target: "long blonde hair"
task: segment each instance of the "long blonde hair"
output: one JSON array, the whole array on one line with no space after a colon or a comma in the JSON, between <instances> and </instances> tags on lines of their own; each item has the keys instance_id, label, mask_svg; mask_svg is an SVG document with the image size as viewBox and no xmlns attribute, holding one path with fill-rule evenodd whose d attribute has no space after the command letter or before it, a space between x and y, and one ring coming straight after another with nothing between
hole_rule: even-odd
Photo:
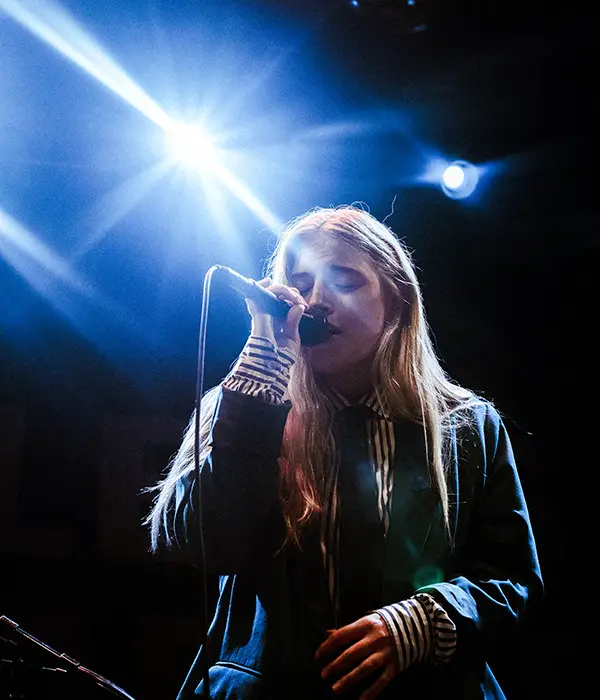
<instances>
[{"instance_id":1,"label":"long blonde hair","mask_svg":"<svg viewBox=\"0 0 600 700\"><path fill-rule=\"evenodd\" d=\"M459 410L475 400L475 394L452 381L440 365L432 342L416 272L410 252L391 230L362 207L345 206L327 208L317 207L291 221L280 235L274 250L267 260L265 272L276 283L288 284L298 244L307 236L321 233L340 238L367 256L381 279L389 304L388 318L373 364L373 382L380 399L394 418L407 420L422 426L431 481L440 496L446 526L449 532L449 501L445 473L445 449L453 415L465 420L466 413ZM335 408L302 353L292 369L287 392L292 405L286 424L279 460L281 505L289 540L298 543L302 528L322 507L325 501L335 447L332 429ZM195 418L192 414L179 450L168 466L167 477L152 489L157 491L153 507L145 522L150 526L152 548L156 550L162 530L170 543L170 513L178 480L194 468ZM200 460L211 450L208 444L209 427L218 391L217 386L203 396L200 425Z\"/></svg>"}]
</instances>

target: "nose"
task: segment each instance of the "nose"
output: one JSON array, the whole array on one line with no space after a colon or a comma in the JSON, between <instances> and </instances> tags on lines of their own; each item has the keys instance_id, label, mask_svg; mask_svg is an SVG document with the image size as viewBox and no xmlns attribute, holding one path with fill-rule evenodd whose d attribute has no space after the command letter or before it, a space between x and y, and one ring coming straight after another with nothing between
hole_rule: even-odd
<instances>
[{"instance_id":1,"label":"nose","mask_svg":"<svg viewBox=\"0 0 600 700\"><path fill-rule=\"evenodd\" d=\"M327 316L332 313L333 307L325 286L321 283L315 280L309 294L305 298L310 310L314 309L318 309L319 312L325 316Z\"/></svg>"}]
</instances>

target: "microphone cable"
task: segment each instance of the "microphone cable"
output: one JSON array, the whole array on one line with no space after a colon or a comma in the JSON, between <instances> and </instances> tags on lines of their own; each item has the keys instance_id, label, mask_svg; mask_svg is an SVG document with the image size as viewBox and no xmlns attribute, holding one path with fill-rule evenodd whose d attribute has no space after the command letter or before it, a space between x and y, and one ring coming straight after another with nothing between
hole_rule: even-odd
<instances>
[{"instance_id":1,"label":"microphone cable","mask_svg":"<svg viewBox=\"0 0 600 700\"><path fill-rule=\"evenodd\" d=\"M204 616L201 642L203 649L203 661L204 697L210 699L209 658L209 645L208 634L209 622L208 599L208 587L203 527L200 468L200 427L201 405L204 388L204 364L210 289L213 274L218 266L213 266L207 272L204 279L203 293L199 331L195 396L194 451L194 469L197 493L197 504L200 550L199 557L202 576L204 604L203 609Z\"/></svg>"},{"instance_id":2,"label":"microphone cable","mask_svg":"<svg viewBox=\"0 0 600 700\"><path fill-rule=\"evenodd\" d=\"M204 697L210 699L209 660L210 655L208 633L209 626L208 593L202 510L200 462L200 430L201 404L204 391L204 365L210 290L214 272L219 271L223 273L228 284L248 298L254 299L264 311L276 317L284 318L291 305L278 299L273 293L266 290L254 281L243 277L229 268L219 265L214 265L205 273L199 330L195 397L194 443L194 470L197 492L197 506L200 550L199 557L203 583L204 609L204 622L201 643L204 652L203 659ZM299 329L302 343L308 345L318 344L329 338L330 332L325 316L314 310L309 314L305 313L300 320Z\"/></svg>"}]
</instances>

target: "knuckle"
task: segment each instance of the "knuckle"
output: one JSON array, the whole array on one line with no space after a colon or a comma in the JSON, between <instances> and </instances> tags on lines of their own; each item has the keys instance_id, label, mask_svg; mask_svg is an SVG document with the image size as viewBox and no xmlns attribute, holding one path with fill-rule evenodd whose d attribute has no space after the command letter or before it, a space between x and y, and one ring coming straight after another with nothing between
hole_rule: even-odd
<instances>
[{"instance_id":1,"label":"knuckle","mask_svg":"<svg viewBox=\"0 0 600 700\"><path fill-rule=\"evenodd\" d=\"M386 637L390 636L390 632L388 626L381 617L377 614L377 619L373 622L378 636L382 637Z\"/></svg>"},{"instance_id":2,"label":"knuckle","mask_svg":"<svg viewBox=\"0 0 600 700\"><path fill-rule=\"evenodd\" d=\"M366 660L365 665L366 669L370 672L376 670L380 665L380 660L374 655L372 655Z\"/></svg>"}]
</instances>

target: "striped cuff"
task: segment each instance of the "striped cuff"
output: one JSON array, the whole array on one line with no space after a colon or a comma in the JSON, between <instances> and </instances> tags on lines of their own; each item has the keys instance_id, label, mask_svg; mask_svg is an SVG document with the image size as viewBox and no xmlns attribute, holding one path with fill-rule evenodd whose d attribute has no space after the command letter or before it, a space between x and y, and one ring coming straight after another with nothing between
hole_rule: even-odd
<instances>
[{"instance_id":1,"label":"striped cuff","mask_svg":"<svg viewBox=\"0 0 600 700\"><path fill-rule=\"evenodd\" d=\"M297 351L294 346L283 350L277 347L268 339L251 334L233 368L223 381L223 387L251 395L271 404L282 404L289 380L290 371L297 358Z\"/></svg>"},{"instance_id":2,"label":"striped cuff","mask_svg":"<svg viewBox=\"0 0 600 700\"><path fill-rule=\"evenodd\" d=\"M443 608L429 594L419 593L409 599L383 607L375 611L381 616L393 637L398 656L399 670L402 671L412 664L428 661L435 663L444 663L449 660L456 646L456 627Z\"/></svg>"}]
</instances>

